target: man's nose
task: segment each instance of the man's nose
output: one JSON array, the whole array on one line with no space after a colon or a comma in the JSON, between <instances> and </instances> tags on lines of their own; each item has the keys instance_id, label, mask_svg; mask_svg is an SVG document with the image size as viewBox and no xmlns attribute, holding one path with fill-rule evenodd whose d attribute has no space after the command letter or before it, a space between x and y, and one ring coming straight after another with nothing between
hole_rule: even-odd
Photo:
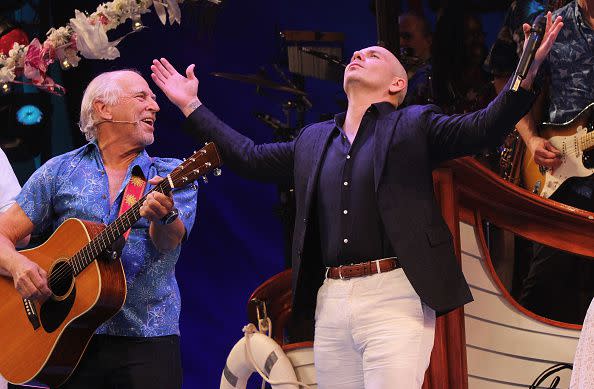
<instances>
[{"instance_id":1,"label":"man's nose","mask_svg":"<svg viewBox=\"0 0 594 389\"><path fill-rule=\"evenodd\" d=\"M357 51L355 52L354 52L353 56L353 60L357 59L358 60L363 60L364 57L363 56L361 52L362 51Z\"/></svg>"},{"instance_id":2,"label":"man's nose","mask_svg":"<svg viewBox=\"0 0 594 389\"><path fill-rule=\"evenodd\" d=\"M151 101L149 105L148 109L152 111L157 112L161 109L156 101L157 100L151 99Z\"/></svg>"}]
</instances>

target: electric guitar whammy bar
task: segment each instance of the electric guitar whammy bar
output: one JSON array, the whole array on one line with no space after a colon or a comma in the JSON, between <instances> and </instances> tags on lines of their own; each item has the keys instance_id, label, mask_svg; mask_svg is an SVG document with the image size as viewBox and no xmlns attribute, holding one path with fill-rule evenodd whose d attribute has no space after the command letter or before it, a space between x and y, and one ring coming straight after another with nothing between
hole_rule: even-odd
<instances>
[{"instance_id":1,"label":"electric guitar whammy bar","mask_svg":"<svg viewBox=\"0 0 594 389\"><path fill-rule=\"evenodd\" d=\"M546 123L542 124L539 132L540 136L546 139L561 152L561 165L553 171L539 167L534 161L528 149L524 157L523 179L525 188L546 198L550 198L567 180L573 177L586 177L594 174L594 103L591 103L574 118L568 122L560 124Z\"/></svg>"},{"instance_id":2,"label":"electric guitar whammy bar","mask_svg":"<svg viewBox=\"0 0 594 389\"><path fill-rule=\"evenodd\" d=\"M22 298L16 290L10 277L0 277L0 374L9 381L16 384L36 380L54 387L64 383L76 367L96 329L105 321L118 312L123 305L126 297L126 282L121 260L118 256L104 255L120 237L140 219L139 209L146 195L109 225L74 219L65 220L45 243L33 249L20 252L40 266L48 273L48 285L54 294L44 303ZM208 143L180 165L151 190L169 194L173 189L182 187L218 168L222 162L215 145Z\"/></svg>"}]
</instances>

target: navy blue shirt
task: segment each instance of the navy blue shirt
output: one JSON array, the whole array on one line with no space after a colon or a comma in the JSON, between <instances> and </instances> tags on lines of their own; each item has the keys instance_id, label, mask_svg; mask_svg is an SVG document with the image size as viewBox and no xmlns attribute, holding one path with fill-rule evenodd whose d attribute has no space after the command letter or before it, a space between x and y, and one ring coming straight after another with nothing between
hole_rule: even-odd
<instances>
[{"instance_id":1,"label":"navy blue shirt","mask_svg":"<svg viewBox=\"0 0 594 389\"><path fill-rule=\"evenodd\" d=\"M385 102L371 105L362 120L356 136L351 145L343 129L346 113L335 115L335 126L324 154L320 171L317 193L317 213L320 232L323 263L327 266L335 266L366 261L395 256L382 224L376 199L373 162L374 154L374 139L375 131L383 131L375 126L379 118L394 111L395 107L389 103Z\"/></svg>"}]
</instances>

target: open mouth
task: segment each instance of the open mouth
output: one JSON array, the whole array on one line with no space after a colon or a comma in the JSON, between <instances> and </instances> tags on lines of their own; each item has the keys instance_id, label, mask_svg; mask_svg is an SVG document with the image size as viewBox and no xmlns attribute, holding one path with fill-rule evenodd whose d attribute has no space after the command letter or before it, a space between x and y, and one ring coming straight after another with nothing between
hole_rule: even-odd
<instances>
[{"instance_id":1,"label":"open mouth","mask_svg":"<svg viewBox=\"0 0 594 389\"><path fill-rule=\"evenodd\" d=\"M145 118L140 121L152 127L154 126L154 121L155 123L154 119L149 118Z\"/></svg>"}]
</instances>

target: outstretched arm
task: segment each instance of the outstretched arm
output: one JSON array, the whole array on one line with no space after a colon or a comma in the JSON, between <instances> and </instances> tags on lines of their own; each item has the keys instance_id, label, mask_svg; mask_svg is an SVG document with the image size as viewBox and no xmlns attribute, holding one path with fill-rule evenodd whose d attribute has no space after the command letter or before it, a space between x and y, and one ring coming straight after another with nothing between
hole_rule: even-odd
<instances>
[{"instance_id":1,"label":"outstretched arm","mask_svg":"<svg viewBox=\"0 0 594 389\"><path fill-rule=\"evenodd\" d=\"M193 64L187 67L185 76L181 75L164 57L159 60L153 60L151 76L155 83L165 94L170 101L177 106L188 119L184 128L200 142L213 141L218 147L226 164L243 176L269 181L287 181L293 173L293 162L294 142L255 145L252 140L237 132L220 120L204 106L198 97L198 90L199 80L195 77Z\"/></svg>"},{"instance_id":2,"label":"outstretched arm","mask_svg":"<svg viewBox=\"0 0 594 389\"><path fill-rule=\"evenodd\" d=\"M511 130L529 110L534 100L534 95L528 92L532 87L540 66L548 54L557 36L563 25L562 18L558 17L553 21L550 11L547 15L547 23L542 42L536 53L535 58L518 92L511 91L506 87L488 107L479 111L463 115L447 116L428 110L425 119L429 142L435 160L439 161L477 152L483 147L498 145L505 134ZM525 24L524 29L526 36L530 31Z\"/></svg>"}]
</instances>

